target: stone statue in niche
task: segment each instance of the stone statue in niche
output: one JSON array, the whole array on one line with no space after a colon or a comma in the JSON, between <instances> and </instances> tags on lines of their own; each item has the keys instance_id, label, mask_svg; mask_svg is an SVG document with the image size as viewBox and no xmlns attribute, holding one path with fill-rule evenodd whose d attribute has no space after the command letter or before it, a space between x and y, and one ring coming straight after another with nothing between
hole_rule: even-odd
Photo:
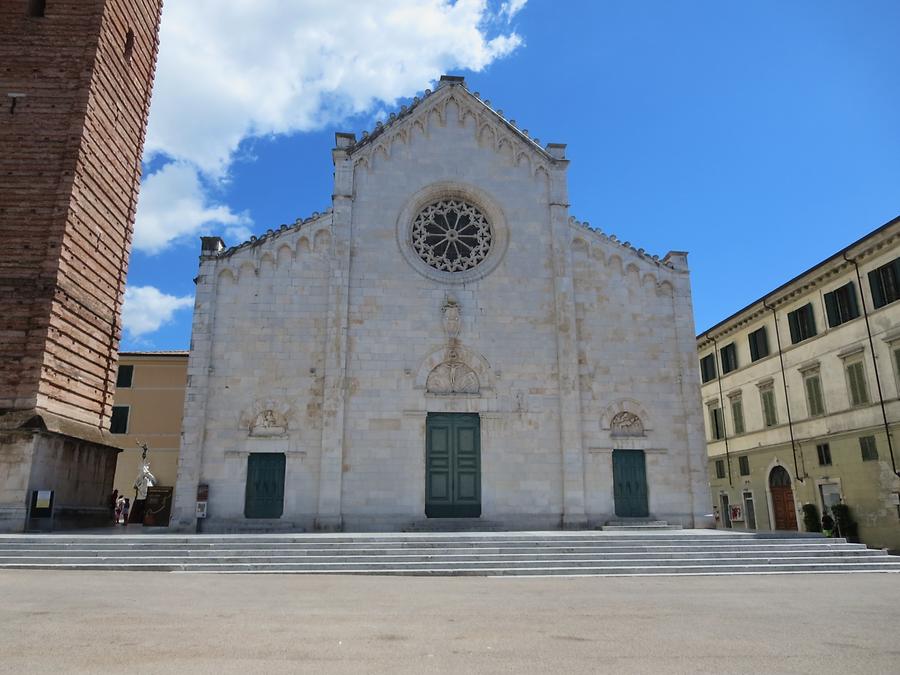
<instances>
[{"instance_id":1,"label":"stone statue in niche","mask_svg":"<svg viewBox=\"0 0 900 675\"><path fill-rule=\"evenodd\" d=\"M612 419L610 425L611 434L618 436L644 436L644 431L643 424L640 418L636 415L627 411L623 411L616 414Z\"/></svg>"},{"instance_id":2,"label":"stone statue in niche","mask_svg":"<svg viewBox=\"0 0 900 675\"><path fill-rule=\"evenodd\" d=\"M250 427L250 435L257 437L274 437L286 435L286 422L283 417L276 411L272 409L266 409L259 413Z\"/></svg>"},{"instance_id":3,"label":"stone statue in niche","mask_svg":"<svg viewBox=\"0 0 900 675\"><path fill-rule=\"evenodd\" d=\"M478 394L480 390L480 385L478 377L474 370L461 359L459 335L461 326L459 301L448 295L441 306L442 316L442 325L448 341L445 360L431 371L426 381L426 392L434 394Z\"/></svg>"}]
</instances>

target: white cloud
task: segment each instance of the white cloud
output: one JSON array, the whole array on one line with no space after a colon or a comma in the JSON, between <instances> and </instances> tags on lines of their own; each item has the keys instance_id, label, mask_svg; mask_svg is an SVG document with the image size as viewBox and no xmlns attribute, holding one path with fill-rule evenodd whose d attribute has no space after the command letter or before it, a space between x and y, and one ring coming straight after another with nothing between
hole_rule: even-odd
<instances>
[{"instance_id":1,"label":"white cloud","mask_svg":"<svg viewBox=\"0 0 900 675\"><path fill-rule=\"evenodd\" d=\"M504 2L501 6L500 15L506 17L509 22L515 15L523 9L527 1L528 0L511 0Z\"/></svg>"},{"instance_id":2,"label":"white cloud","mask_svg":"<svg viewBox=\"0 0 900 675\"><path fill-rule=\"evenodd\" d=\"M146 148L148 158L158 153L195 164L208 177L223 178L240 141L248 137L312 130L370 110L378 101L391 105L399 98L413 95L445 72L464 70L478 71L522 44L516 32L493 34L498 18L509 19L524 6L525 0L509 0L493 10L485 0L310 0L301 3L278 0L180 0L164 4L159 59Z\"/></svg>"},{"instance_id":3,"label":"white cloud","mask_svg":"<svg viewBox=\"0 0 900 675\"><path fill-rule=\"evenodd\" d=\"M249 237L251 221L246 214L235 214L227 206L211 203L206 195L196 169L186 162L172 162L145 178L142 184L135 224L133 244L136 249L152 254L160 252L180 237L194 236L209 231L216 225L223 227L225 236L231 240L244 240Z\"/></svg>"},{"instance_id":4,"label":"white cloud","mask_svg":"<svg viewBox=\"0 0 900 675\"><path fill-rule=\"evenodd\" d=\"M123 311L123 325L130 338L137 338L156 331L162 326L172 321L176 311L193 307L194 300L192 296L177 297L163 293L153 286L127 286L125 293Z\"/></svg>"}]
</instances>

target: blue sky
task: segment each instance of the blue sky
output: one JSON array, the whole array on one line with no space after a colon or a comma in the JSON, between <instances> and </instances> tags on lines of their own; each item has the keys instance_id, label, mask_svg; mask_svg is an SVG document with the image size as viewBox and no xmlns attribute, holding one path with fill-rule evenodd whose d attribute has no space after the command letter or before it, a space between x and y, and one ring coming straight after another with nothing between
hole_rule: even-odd
<instances>
[{"instance_id":1,"label":"blue sky","mask_svg":"<svg viewBox=\"0 0 900 675\"><path fill-rule=\"evenodd\" d=\"M213 0L167 4L126 309L123 349L183 349L189 347L193 286L201 233L219 233L230 243L329 207L332 182L331 150L334 132L370 129L375 119L431 85L443 71L464 75L468 85L543 142L568 143L571 214L657 255L673 249L690 251L697 331L708 327L900 213L900 3L895 0L724 2L720 0L536 0L504 2L386 0L366 18L367 3L288 3L260 0L200 28L192 14ZM224 65L213 47L221 44L232 60ZM365 26L366 34L353 37L355 26Z\"/></svg>"}]
</instances>

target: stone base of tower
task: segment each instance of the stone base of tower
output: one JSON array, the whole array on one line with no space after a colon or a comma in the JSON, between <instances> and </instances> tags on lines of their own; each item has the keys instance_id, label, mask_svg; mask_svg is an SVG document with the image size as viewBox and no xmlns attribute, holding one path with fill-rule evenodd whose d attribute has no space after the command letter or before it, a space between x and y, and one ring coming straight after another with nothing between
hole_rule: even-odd
<instances>
[{"instance_id":1,"label":"stone base of tower","mask_svg":"<svg viewBox=\"0 0 900 675\"><path fill-rule=\"evenodd\" d=\"M103 442L103 434L90 430L84 434L65 433L47 428L46 420L39 415L31 415L27 424L12 427L10 416L3 416L0 428L0 532L24 532L28 526L28 507L34 490L52 490L54 494L53 507L53 529L67 529L94 527L111 524L109 501L115 473L117 456L121 450ZM16 419L21 421L22 413L15 413Z\"/></svg>"}]
</instances>

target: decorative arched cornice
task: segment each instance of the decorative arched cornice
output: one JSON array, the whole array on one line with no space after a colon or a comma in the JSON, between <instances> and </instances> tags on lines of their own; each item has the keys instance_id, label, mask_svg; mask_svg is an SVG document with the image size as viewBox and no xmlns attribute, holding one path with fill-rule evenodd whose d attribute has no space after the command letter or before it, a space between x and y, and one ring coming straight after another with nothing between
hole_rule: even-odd
<instances>
[{"instance_id":1,"label":"decorative arched cornice","mask_svg":"<svg viewBox=\"0 0 900 675\"><path fill-rule=\"evenodd\" d=\"M391 113L387 122L378 122L372 133L364 132L361 140L348 149L355 167L375 170L380 162L389 160L394 154L394 146L410 144L416 132L426 137L434 126L444 127L453 123L465 127L470 119L473 123L471 128L478 143L483 147L489 147L499 154L506 153L512 165L522 164L534 176L542 179L549 174L549 167L559 160L553 157L523 130L517 128L513 120L508 120L475 93L469 92L462 83L443 84L435 93L427 89L424 98L414 98L412 107L402 106L399 113Z\"/></svg>"}]
</instances>

